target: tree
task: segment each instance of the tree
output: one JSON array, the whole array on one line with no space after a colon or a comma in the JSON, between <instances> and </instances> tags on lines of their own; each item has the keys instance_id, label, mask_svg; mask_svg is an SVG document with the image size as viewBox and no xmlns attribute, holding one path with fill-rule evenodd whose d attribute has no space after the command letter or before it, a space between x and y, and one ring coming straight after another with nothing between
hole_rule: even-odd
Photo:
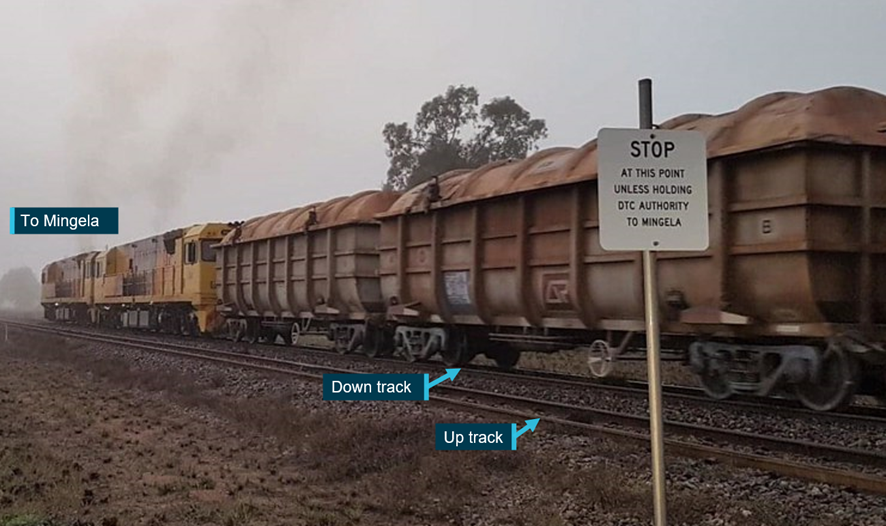
<instances>
[{"instance_id":1,"label":"tree","mask_svg":"<svg viewBox=\"0 0 886 526\"><path fill-rule=\"evenodd\" d=\"M36 310L40 306L41 286L32 269L28 267L20 267L9 270L0 279L0 307L10 307L14 309L26 311Z\"/></svg>"},{"instance_id":2,"label":"tree","mask_svg":"<svg viewBox=\"0 0 886 526\"><path fill-rule=\"evenodd\" d=\"M476 87L449 86L445 94L437 96L423 104L411 129L407 123L386 123L382 133L387 147L386 154L390 161L385 189L402 190L414 187L436 176L455 169L476 168L492 161L525 158L547 134L545 120L533 119L530 113L509 96L492 99L477 110L479 96Z\"/></svg>"}]
</instances>

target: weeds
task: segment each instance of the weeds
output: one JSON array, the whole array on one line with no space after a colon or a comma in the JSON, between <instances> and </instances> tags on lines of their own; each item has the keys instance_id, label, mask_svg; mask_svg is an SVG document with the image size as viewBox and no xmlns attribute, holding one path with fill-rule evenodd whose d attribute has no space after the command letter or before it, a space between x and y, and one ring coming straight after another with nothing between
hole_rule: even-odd
<instances>
[{"instance_id":1,"label":"weeds","mask_svg":"<svg viewBox=\"0 0 886 526\"><path fill-rule=\"evenodd\" d=\"M175 483L165 483L158 486L157 491L159 496L165 496L183 491L184 488Z\"/></svg>"},{"instance_id":2,"label":"weeds","mask_svg":"<svg viewBox=\"0 0 886 526\"><path fill-rule=\"evenodd\" d=\"M0 519L0 526L56 526L56 524L50 519L34 515L17 515L19 516L14 516L4 519Z\"/></svg>"},{"instance_id":3,"label":"weeds","mask_svg":"<svg viewBox=\"0 0 886 526\"><path fill-rule=\"evenodd\" d=\"M226 512L223 516L221 522L225 526L243 526L249 524L256 519L259 515L257 507L250 503L246 502L240 502L242 503L237 503L233 509Z\"/></svg>"}]
</instances>

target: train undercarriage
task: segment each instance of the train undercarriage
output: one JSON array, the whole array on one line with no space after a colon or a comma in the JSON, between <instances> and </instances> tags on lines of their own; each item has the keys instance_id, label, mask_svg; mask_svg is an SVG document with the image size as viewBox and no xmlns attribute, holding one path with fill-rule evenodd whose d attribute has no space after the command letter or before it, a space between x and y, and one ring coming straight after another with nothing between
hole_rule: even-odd
<instances>
[{"instance_id":1,"label":"train undercarriage","mask_svg":"<svg viewBox=\"0 0 886 526\"><path fill-rule=\"evenodd\" d=\"M707 394L713 398L724 399L737 395L751 395L760 397L785 396L796 398L805 406L816 411L830 411L847 407L856 394L866 394L882 399L886 390L886 352L853 337L833 337L825 342L786 343L779 345L755 345L719 342L695 342L688 348L688 364Z\"/></svg>"},{"instance_id":2,"label":"train undercarriage","mask_svg":"<svg viewBox=\"0 0 886 526\"><path fill-rule=\"evenodd\" d=\"M333 343L334 350L340 354L348 354L360 351L370 357L397 356L409 362L426 361L438 355L445 365L452 367L465 365L478 355L483 354L494 361L502 369L512 369L519 360L520 352L506 343L494 341L489 332L481 328L396 325L378 321L330 321L319 318L283 319L250 317L227 319L227 338L233 341L263 342L272 343L281 337L286 345L297 345L302 336L324 336Z\"/></svg>"},{"instance_id":3,"label":"train undercarriage","mask_svg":"<svg viewBox=\"0 0 886 526\"><path fill-rule=\"evenodd\" d=\"M90 308L84 304L55 304L51 305L44 305L44 318L51 321L55 321L82 324L88 324L90 321Z\"/></svg>"},{"instance_id":4,"label":"train undercarriage","mask_svg":"<svg viewBox=\"0 0 886 526\"><path fill-rule=\"evenodd\" d=\"M105 305L91 307L83 304L51 306L44 306L44 317L48 320L115 329L138 329L173 334L198 336L206 333L200 327L197 313L190 303L171 303L158 305L136 304L129 305L125 304Z\"/></svg>"},{"instance_id":5,"label":"train undercarriage","mask_svg":"<svg viewBox=\"0 0 886 526\"><path fill-rule=\"evenodd\" d=\"M662 335L661 360L679 362L688 367L708 396L721 400L736 396L795 398L806 407L818 411L838 410L849 405L857 394L870 395L886 403L886 351L859 338L841 336L826 340L816 339L801 342L786 340L761 344L738 341L699 340ZM588 366L593 376L600 378L609 376L619 361L646 360L645 337L643 333L627 332L609 332L592 341L575 347L586 352Z\"/></svg>"}]
</instances>

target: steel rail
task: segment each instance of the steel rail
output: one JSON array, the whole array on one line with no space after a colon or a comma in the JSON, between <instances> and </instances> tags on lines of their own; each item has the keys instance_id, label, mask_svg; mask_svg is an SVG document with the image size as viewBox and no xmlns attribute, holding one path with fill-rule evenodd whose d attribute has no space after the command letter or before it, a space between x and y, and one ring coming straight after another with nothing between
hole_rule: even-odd
<instances>
[{"instance_id":1,"label":"steel rail","mask_svg":"<svg viewBox=\"0 0 886 526\"><path fill-rule=\"evenodd\" d=\"M854 424L867 423L875 425L886 425L886 407L853 405L841 411L820 412L803 407L794 400L775 398L755 398L751 396L738 396L725 400L716 400L705 395L702 389L694 387L665 384L663 388L664 399L677 400L719 408L732 408L781 414L786 416L845 422ZM503 371L493 367L469 364L461 367L463 373L503 380L526 381L558 387L570 387L602 390L634 397L647 397L647 383L638 381L612 381L588 379L575 375L529 370ZM373 358L354 353L344 354L337 353L330 347L303 344L289 347L266 343L248 345L268 349L292 349L325 356L345 356L366 363L384 363L399 367L418 367L433 372L440 368L434 364L426 362L408 362L394 358ZM24 323L20 321L0 319L0 323ZM161 334L165 337L184 338L176 335ZM216 340L221 343L235 344L229 340ZM46 324L27 324L35 328Z\"/></svg>"},{"instance_id":2,"label":"steel rail","mask_svg":"<svg viewBox=\"0 0 886 526\"><path fill-rule=\"evenodd\" d=\"M820 412L803 407L797 400L772 397L762 398L746 395L737 395L725 400L718 400L707 396L701 388L671 384L662 384L664 399L679 400L720 408L727 407L757 411L778 412L783 415L797 417L809 417L837 421L886 425L886 407L862 405L854 405L838 411ZM528 369L506 371L486 365L468 364L461 366L463 372L492 378L529 381L548 385L587 388L623 394L627 396L647 396L647 384L642 381L594 379L576 375ZM327 346L299 344L285 347L272 343L258 343L247 345L276 350L289 349L327 356L331 355L344 356L367 363L389 363L395 366L425 367L432 372L439 369L434 362L408 362L390 357L370 357L356 353L342 354ZM18 320L5 320L0 317L0 323L23 323ZM164 337L186 338L179 335L161 333ZM237 344L227 339L212 340L227 344Z\"/></svg>"}]
</instances>

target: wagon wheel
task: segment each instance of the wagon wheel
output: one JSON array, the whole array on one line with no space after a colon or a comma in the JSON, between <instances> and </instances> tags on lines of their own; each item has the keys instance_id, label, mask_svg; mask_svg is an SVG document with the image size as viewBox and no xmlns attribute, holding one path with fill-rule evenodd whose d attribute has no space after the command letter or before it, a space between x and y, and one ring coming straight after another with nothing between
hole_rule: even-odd
<instances>
[{"instance_id":1,"label":"wagon wheel","mask_svg":"<svg viewBox=\"0 0 886 526\"><path fill-rule=\"evenodd\" d=\"M697 375L703 389L706 394L710 397L719 400L723 400L728 398L734 394L732 386L725 372L716 367L711 367L712 363L706 363L703 371Z\"/></svg>"},{"instance_id":2,"label":"wagon wheel","mask_svg":"<svg viewBox=\"0 0 886 526\"><path fill-rule=\"evenodd\" d=\"M228 325L228 331L229 339L234 342L242 342L244 335L244 328L242 323L238 322L229 322Z\"/></svg>"},{"instance_id":3,"label":"wagon wheel","mask_svg":"<svg viewBox=\"0 0 886 526\"><path fill-rule=\"evenodd\" d=\"M348 331L337 331L335 337L334 344L334 348L337 353L343 355L351 353L350 344ZM347 336L343 339L340 333L344 332Z\"/></svg>"},{"instance_id":4,"label":"wagon wheel","mask_svg":"<svg viewBox=\"0 0 886 526\"><path fill-rule=\"evenodd\" d=\"M273 329L269 328L265 328L265 329L261 331L261 340L266 343L271 344L276 344L278 334Z\"/></svg>"},{"instance_id":5,"label":"wagon wheel","mask_svg":"<svg viewBox=\"0 0 886 526\"><path fill-rule=\"evenodd\" d=\"M199 324L199 320L195 317L189 318L190 330L190 335L197 337L202 337L203 333L201 329Z\"/></svg>"},{"instance_id":6,"label":"wagon wheel","mask_svg":"<svg viewBox=\"0 0 886 526\"><path fill-rule=\"evenodd\" d=\"M521 352L506 346L502 346L494 352L493 357L492 357L496 363L497 367L503 370L510 370L514 368L520 360Z\"/></svg>"},{"instance_id":7,"label":"wagon wheel","mask_svg":"<svg viewBox=\"0 0 886 526\"><path fill-rule=\"evenodd\" d=\"M411 353L409 347L405 341L405 337L401 334L397 334L395 337L395 354L402 357L406 362L413 363L417 361L417 356Z\"/></svg>"},{"instance_id":8,"label":"wagon wheel","mask_svg":"<svg viewBox=\"0 0 886 526\"><path fill-rule=\"evenodd\" d=\"M366 327L366 341L363 347L363 352L365 356L372 358L382 357L389 353L391 343L386 334L384 329L371 326Z\"/></svg>"},{"instance_id":9,"label":"wagon wheel","mask_svg":"<svg viewBox=\"0 0 886 526\"><path fill-rule=\"evenodd\" d=\"M830 411L845 407L851 402L857 388L859 370L857 360L842 347L832 343L828 347L821 358L821 365L818 378L795 385L794 391L797 397L806 407L818 411Z\"/></svg>"},{"instance_id":10,"label":"wagon wheel","mask_svg":"<svg viewBox=\"0 0 886 526\"><path fill-rule=\"evenodd\" d=\"M186 336L191 336L192 334L190 328L189 318L186 316L179 319L180 330L179 331L180 334Z\"/></svg>"},{"instance_id":11,"label":"wagon wheel","mask_svg":"<svg viewBox=\"0 0 886 526\"><path fill-rule=\"evenodd\" d=\"M455 333L449 346L440 350L441 358L445 365L451 367L462 366L470 361L472 357L470 354L467 335L460 331Z\"/></svg>"},{"instance_id":12,"label":"wagon wheel","mask_svg":"<svg viewBox=\"0 0 886 526\"><path fill-rule=\"evenodd\" d=\"M381 348L383 344L382 339L383 341L382 331L369 326L366 329L366 341L363 347L363 354L368 357L373 358L379 357L381 353Z\"/></svg>"},{"instance_id":13,"label":"wagon wheel","mask_svg":"<svg viewBox=\"0 0 886 526\"><path fill-rule=\"evenodd\" d=\"M292 325L289 332L282 335L284 340L285 344L289 346L297 346L301 335L301 328L299 322L295 321Z\"/></svg>"},{"instance_id":14,"label":"wagon wheel","mask_svg":"<svg viewBox=\"0 0 886 526\"><path fill-rule=\"evenodd\" d=\"M589 369L592 375L598 378L605 378L611 373L614 367L615 357L611 347L605 340L596 340L591 345L588 351L588 356L587 361Z\"/></svg>"},{"instance_id":15,"label":"wagon wheel","mask_svg":"<svg viewBox=\"0 0 886 526\"><path fill-rule=\"evenodd\" d=\"M262 333L261 327L259 322L252 320L248 320L246 326L246 339L248 343L252 344L256 344L260 341Z\"/></svg>"},{"instance_id":16,"label":"wagon wheel","mask_svg":"<svg viewBox=\"0 0 886 526\"><path fill-rule=\"evenodd\" d=\"M886 406L886 370L881 367L865 372L873 378L873 385L871 386L869 394L872 395L878 406Z\"/></svg>"},{"instance_id":17,"label":"wagon wheel","mask_svg":"<svg viewBox=\"0 0 886 526\"><path fill-rule=\"evenodd\" d=\"M170 328L173 335L180 336L186 335L185 329L185 325L184 321L181 317L177 316L170 321Z\"/></svg>"}]
</instances>

